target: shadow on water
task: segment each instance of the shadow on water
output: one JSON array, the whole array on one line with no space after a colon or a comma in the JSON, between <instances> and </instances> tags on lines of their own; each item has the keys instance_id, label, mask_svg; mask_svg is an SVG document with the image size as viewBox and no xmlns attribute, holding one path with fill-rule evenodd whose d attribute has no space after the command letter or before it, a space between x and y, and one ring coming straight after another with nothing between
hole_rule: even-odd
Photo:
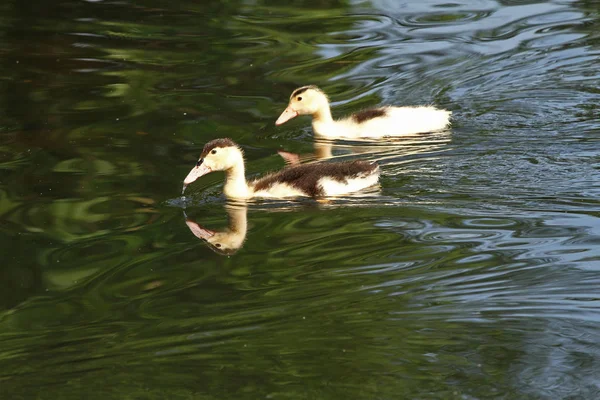
<instances>
[{"instance_id":1,"label":"shadow on water","mask_svg":"<svg viewBox=\"0 0 600 400\"><path fill-rule=\"evenodd\" d=\"M158 398L187 399L326 398L529 399L598 398L597 372L600 367L600 333L597 289L600 278L598 73L600 10L594 1L368 2L303 0L284 5L275 1L136 2L11 0L0 3L0 169L0 387L13 398ZM244 147L250 177L286 166L276 150L307 156L305 162L321 157L370 159L382 164L381 194L319 205L293 202L263 202L232 210L221 197L221 175L203 177L186 197L179 197L181 182L207 141L227 135ZM277 129L274 123L293 88L316 83L332 96L334 114L343 115L368 106L433 104L453 111L452 131L388 143L317 142L316 154L309 120L298 118ZM216 236L229 231L244 248L223 257L190 233Z\"/></svg>"}]
</instances>

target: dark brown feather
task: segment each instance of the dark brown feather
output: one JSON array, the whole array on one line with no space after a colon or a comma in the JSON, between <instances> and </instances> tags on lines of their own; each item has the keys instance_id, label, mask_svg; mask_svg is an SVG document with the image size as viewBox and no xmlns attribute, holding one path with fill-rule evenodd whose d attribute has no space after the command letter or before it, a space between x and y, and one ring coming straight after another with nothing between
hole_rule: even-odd
<instances>
[{"instance_id":1,"label":"dark brown feather","mask_svg":"<svg viewBox=\"0 0 600 400\"><path fill-rule=\"evenodd\" d=\"M219 138L221 139L216 139L209 142L205 145L202 152L200 156L200 160L201 159L205 158L207 154L211 151L216 148L233 147L237 147L236 143L231 140L232 139L226 138Z\"/></svg>"},{"instance_id":2,"label":"dark brown feather","mask_svg":"<svg viewBox=\"0 0 600 400\"><path fill-rule=\"evenodd\" d=\"M358 160L354 161L331 163L326 163L304 164L287 168L279 172L268 175L254 182L254 191L267 190L272 186L279 183L285 183L313 197L318 197L323 195L323 189L318 184L319 180L323 178L329 178L341 182L346 182L350 178L368 175L375 172L378 168L378 164Z\"/></svg>"},{"instance_id":3,"label":"dark brown feather","mask_svg":"<svg viewBox=\"0 0 600 400\"><path fill-rule=\"evenodd\" d=\"M369 109L358 112L352 115L352 119L359 124L372 119L379 117L386 116L387 114L387 108L376 108L374 109Z\"/></svg>"},{"instance_id":4,"label":"dark brown feather","mask_svg":"<svg viewBox=\"0 0 600 400\"><path fill-rule=\"evenodd\" d=\"M301 87L295 90L294 91L291 95L290 98L294 98L296 96L301 94L310 89L320 90L315 86L313 85L309 85L307 86Z\"/></svg>"}]
</instances>

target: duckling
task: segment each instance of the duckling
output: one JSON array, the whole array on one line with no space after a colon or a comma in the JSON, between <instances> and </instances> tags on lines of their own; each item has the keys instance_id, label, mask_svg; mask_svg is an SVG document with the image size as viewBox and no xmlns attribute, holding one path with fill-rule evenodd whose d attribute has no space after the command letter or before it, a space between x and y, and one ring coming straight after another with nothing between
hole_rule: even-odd
<instances>
[{"instance_id":1,"label":"duckling","mask_svg":"<svg viewBox=\"0 0 600 400\"><path fill-rule=\"evenodd\" d=\"M204 228L197 223L186 216L186 224L190 230L194 235L208 244L212 250L221 255L233 255L242 247L246 237L247 229L247 207L244 205L228 205L226 209L228 213L228 229L221 231L214 231Z\"/></svg>"},{"instance_id":2,"label":"duckling","mask_svg":"<svg viewBox=\"0 0 600 400\"><path fill-rule=\"evenodd\" d=\"M301 196L318 198L352 193L373 185L377 184L380 172L377 164L364 161L354 161L330 163L315 163L292 166L270 174L248 183L245 178L245 169L243 153L237 144L227 137L211 141L205 145L196 166L192 169L184 180L183 191L190 184L202 176L215 171L225 171L226 179L223 192L228 198L247 199L257 197L274 198L297 197Z\"/></svg>"},{"instance_id":3,"label":"duckling","mask_svg":"<svg viewBox=\"0 0 600 400\"><path fill-rule=\"evenodd\" d=\"M316 86L311 85L298 88L292 92L288 106L276 121L276 125L280 125L299 115L313 115L312 125L315 135L327 138L348 138L352 139L361 138L380 138L388 136L403 136L442 130L449 126L451 112L431 106L417 106L403 107L387 106L361 111L339 120L333 120L327 95Z\"/></svg>"}]
</instances>

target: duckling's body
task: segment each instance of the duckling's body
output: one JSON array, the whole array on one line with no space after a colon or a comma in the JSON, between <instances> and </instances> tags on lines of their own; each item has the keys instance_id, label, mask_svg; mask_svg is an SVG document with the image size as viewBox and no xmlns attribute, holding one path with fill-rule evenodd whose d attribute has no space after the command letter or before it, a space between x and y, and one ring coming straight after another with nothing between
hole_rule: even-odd
<instances>
[{"instance_id":1,"label":"duckling's body","mask_svg":"<svg viewBox=\"0 0 600 400\"><path fill-rule=\"evenodd\" d=\"M451 112L430 106L399 107L389 106L364 110L339 120L333 120L328 99L325 93L315 86L306 86L296 89L291 95L289 105L276 122L276 125L280 125L299 115L312 115L313 119L312 124L315 135L329 139L344 138L354 139L361 138L379 138L389 136L404 136L437 131L447 128L450 123Z\"/></svg>"},{"instance_id":2,"label":"duckling's body","mask_svg":"<svg viewBox=\"0 0 600 400\"><path fill-rule=\"evenodd\" d=\"M206 144L196 166L190 172L184 181L184 188L201 176L211 172L221 170L226 172L226 181L224 187L224 194L231 198L248 199L256 197L275 198L298 197L323 197L343 195L355 192L373 185L377 183L380 171L376 164L364 161L358 161L331 163L320 163L292 166L248 183L245 178L245 171L243 155L241 150L231 139L217 139Z\"/></svg>"},{"instance_id":3,"label":"duckling's body","mask_svg":"<svg viewBox=\"0 0 600 400\"><path fill-rule=\"evenodd\" d=\"M379 138L387 136L406 136L421 133L438 131L447 127L451 112L438 109L432 106L406 107L395 107L389 106L375 109L368 109L339 120L325 120L313 118L313 129L316 135L330 139L341 138L355 139L362 138Z\"/></svg>"}]
</instances>

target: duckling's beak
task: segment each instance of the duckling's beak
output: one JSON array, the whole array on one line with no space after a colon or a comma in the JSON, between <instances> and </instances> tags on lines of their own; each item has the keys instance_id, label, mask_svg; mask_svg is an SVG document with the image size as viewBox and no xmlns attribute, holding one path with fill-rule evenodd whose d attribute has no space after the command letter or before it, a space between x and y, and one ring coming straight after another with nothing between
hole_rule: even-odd
<instances>
[{"instance_id":1,"label":"duckling's beak","mask_svg":"<svg viewBox=\"0 0 600 400\"><path fill-rule=\"evenodd\" d=\"M213 171L207 166L199 161L197 165L191 170L184 180L184 191L186 186L190 184L196 180L200 177L209 173Z\"/></svg>"},{"instance_id":2,"label":"duckling's beak","mask_svg":"<svg viewBox=\"0 0 600 400\"><path fill-rule=\"evenodd\" d=\"M275 123L276 125L280 125L284 123L297 116L298 116L298 112L294 110L291 106L292 105L288 105L288 106L284 111L279 117Z\"/></svg>"},{"instance_id":3,"label":"duckling's beak","mask_svg":"<svg viewBox=\"0 0 600 400\"><path fill-rule=\"evenodd\" d=\"M200 225L193 221L188 219L186 219L186 223L191 232L197 237L202 240L206 240L210 238L215 235L215 232L201 227Z\"/></svg>"}]
</instances>

